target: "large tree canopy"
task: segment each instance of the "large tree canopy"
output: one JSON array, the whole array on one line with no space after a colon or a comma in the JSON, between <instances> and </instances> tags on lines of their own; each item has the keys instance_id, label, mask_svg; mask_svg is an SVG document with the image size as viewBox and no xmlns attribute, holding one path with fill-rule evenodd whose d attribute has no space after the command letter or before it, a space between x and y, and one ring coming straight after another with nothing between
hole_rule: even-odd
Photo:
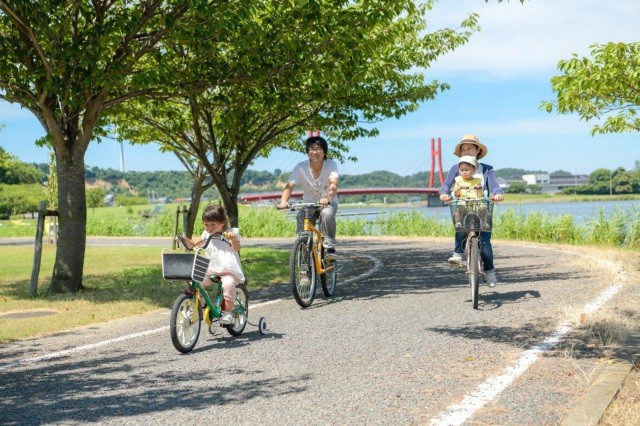
<instances>
[{"instance_id":1,"label":"large tree canopy","mask_svg":"<svg viewBox=\"0 0 640 426\"><path fill-rule=\"evenodd\" d=\"M137 1L121 0L68 0L10 1L0 0L0 100L16 103L32 112L47 132L47 139L54 151L57 163L59 232L51 289L60 292L73 292L81 289L86 239L86 213L84 156L91 140L95 136L105 112L126 100L142 96L167 96L197 87L203 81L225 80L226 76L217 77L206 73L218 71L206 66L206 57L200 61L190 61L189 66L201 70L200 81L182 79L194 75L184 72L184 63L162 60L167 51L164 41L172 38L186 45L196 46L203 40L213 40L216 34L223 34L239 22L253 2L236 2L196 0Z\"/></svg>"},{"instance_id":2,"label":"large tree canopy","mask_svg":"<svg viewBox=\"0 0 640 426\"><path fill-rule=\"evenodd\" d=\"M557 93L557 101L542 102L541 108L549 112L555 111L561 114L578 113L582 120L599 120L600 122L592 127L591 134L634 132L640 131L640 118L637 113L640 103L640 43L610 43L591 45L591 58L574 56L571 59L560 61L557 68L564 74L551 79L553 91Z\"/></svg>"},{"instance_id":3,"label":"large tree canopy","mask_svg":"<svg viewBox=\"0 0 640 426\"><path fill-rule=\"evenodd\" d=\"M336 2L328 0L314 2L305 7L274 0L252 10L249 19L259 24L260 37L270 43L247 43L239 40L225 51L223 67L253 78L231 85L214 85L196 95L170 100L143 100L128 103L121 108L122 115L116 120L120 137L135 142L159 141L166 150L174 152L195 178L190 212L197 211L199 195L202 191L202 175L195 172L205 170L221 196L233 224L237 219L237 201L242 175L256 158L267 155L275 146L303 150L300 138L309 129L320 129L330 136L331 156L339 158L348 151L345 141L358 137L376 135L377 131L372 123L390 117L399 117L417 108L420 101L432 99L448 85L435 81L425 81L424 71L437 58L463 44L477 28L476 15L472 15L462 22L457 30L446 29L428 33L426 14L434 2L417 5L413 0L389 0ZM255 64L262 64L262 72L255 74ZM193 215L187 232L191 231Z\"/></svg>"}]
</instances>

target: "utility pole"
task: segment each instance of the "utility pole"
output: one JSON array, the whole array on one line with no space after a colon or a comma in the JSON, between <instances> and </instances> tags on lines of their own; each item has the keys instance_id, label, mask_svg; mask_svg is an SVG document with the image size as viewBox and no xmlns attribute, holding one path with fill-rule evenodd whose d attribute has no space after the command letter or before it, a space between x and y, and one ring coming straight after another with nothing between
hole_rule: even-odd
<instances>
[{"instance_id":1,"label":"utility pole","mask_svg":"<svg viewBox=\"0 0 640 426\"><path fill-rule=\"evenodd\" d=\"M123 174L124 172L124 155L123 146L123 142L120 142L120 170Z\"/></svg>"},{"instance_id":2,"label":"utility pole","mask_svg":"<svg viewBox=\"0 0 640 426\"><path fill-rule=\"evenodd\" d=\"M610 170L610 181L609 179L610 186L609 184L610 188L610 197L612 194L612 170Z\"/></svg>"}]
</instances>

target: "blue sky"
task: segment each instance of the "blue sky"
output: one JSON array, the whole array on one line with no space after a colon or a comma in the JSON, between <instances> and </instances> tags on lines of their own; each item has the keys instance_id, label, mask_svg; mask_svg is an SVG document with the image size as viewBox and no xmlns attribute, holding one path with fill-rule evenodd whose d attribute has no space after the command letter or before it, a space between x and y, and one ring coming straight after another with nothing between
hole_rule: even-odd
<instances>
[{"instance_id":1,"label":"blue sky","mask_svg":"<svg viewBox=\"0 0 640 426\"><path fill-rule=\"evenodd\" d=\"M357 157L359 161L340 164L340 174L361 174L379 170L387 170L403 176L430 169L430 139L439 137L442 142L442 161L445 171L455 163L454 147L464 133L475 133L488 147L489 152L483 161L499 169L509 167L552 172L560 169L584 175L600 167L633 169L636 161L640 161L640 135L635 133L590 137L591 123L581 122L577 116L560 116L539 111L540 101L553 99L549 79L557 73L557 63L575 53L586 56L592 43L640 41L638 25L640 2L636 0L529 0L522 4L516 0L504 4L491 0L488 4L481 0L441 0L429 15L430 28L453 27L471 11L479 12L482 31L474 35L468 44L441 59L425 74L429 80L435 79L449 83L452 88L432 101L425 103L415 112L398 120L388 120L377 125L380 131L379 138L351 141L349 154ZM34 141L45 133L33 114L0 100L0 146L23 161L41 163L48 162L47 149L36 147ZM124 144L124 170L184 170L173 154L159 153L157 145L135 146ZM92 142L84 161L90 167L120 169L120 147L115 141L107 140L99 144ZM305 157L300 153L277 150L268 158L257 160L251 169L272 171L276 169L289 170Z\"/></svg>"}]
</instances>

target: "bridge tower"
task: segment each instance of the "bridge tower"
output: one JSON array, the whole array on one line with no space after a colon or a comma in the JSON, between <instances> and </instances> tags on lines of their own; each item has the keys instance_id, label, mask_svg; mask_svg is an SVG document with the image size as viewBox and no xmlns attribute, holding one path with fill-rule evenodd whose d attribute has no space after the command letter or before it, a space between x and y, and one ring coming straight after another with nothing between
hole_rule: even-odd
<instances>
[{"instance_id":1,"label":"bridge tower","mask_svg":"<svg viewBox=\"0 0 640 426\"><path fill-rule=\"evenodd\" d=\"M433 138L431 138L431 165L429 179L429 188L434 189L435 171L437 164L438 170L439 186L441 186L444 181L442 166L441 149L441 138L437 138L437 147L436 144L436 140ZM428 206L433 207L443 206L444 205L437 194L429 194L428 197Z\"/></svg>"},{"instance_id":2,"label":"bridge tower","mask_svg":"<svg viewBox=\"0 0 640 426\"><path fill-rule=\"evenodd\" d=\"M429 180L429 188L434 188L434 177L436 165L436 158L437 160L438 172L439 182L441 186L444 181L442 166L441 151L441 138L437 138L437 149L434 138L431 138L431 164Z\"/></svg>"}]
</instances>

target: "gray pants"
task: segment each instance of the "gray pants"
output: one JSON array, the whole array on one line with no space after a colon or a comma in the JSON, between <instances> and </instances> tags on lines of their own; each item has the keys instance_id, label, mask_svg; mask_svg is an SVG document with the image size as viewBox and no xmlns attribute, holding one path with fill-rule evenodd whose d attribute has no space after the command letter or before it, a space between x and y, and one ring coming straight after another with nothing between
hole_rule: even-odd
<instances>
[{"instance_id":1,"label":"gray pants","mask_svg":"<svg viewBox=\"0 0 640 426\"><path fill-rule=\"evenodd\" d=\"M335 215L338 209L337 205L329 205L321 209L311 209L310 211L312 224L315 226L318 210L320 210L320 224L323 230L325 237L323 243L326 249L335 248L336 222ZM300 210L297 215L297 232L299 233L303 230L304 224L305 210Z\"/></svg>"}]
</instances>

